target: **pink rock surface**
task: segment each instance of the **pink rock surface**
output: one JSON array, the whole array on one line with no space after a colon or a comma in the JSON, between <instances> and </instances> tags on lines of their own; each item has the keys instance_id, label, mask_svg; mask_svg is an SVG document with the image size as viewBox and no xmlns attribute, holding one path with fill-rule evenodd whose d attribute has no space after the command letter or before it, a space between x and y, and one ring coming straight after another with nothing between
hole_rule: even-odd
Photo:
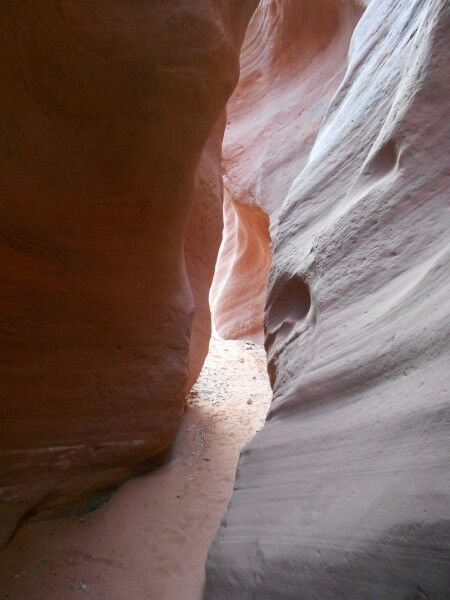
<instances>
[{"instance_id":1,"label":"pink rock surface","mask_svg":"<svg viewBox=\"0 0 450 600\"><path fill-rule=\"evenodd\" d=\"M2 3L0 25L1 48L0 260L2 327L0 337L0 460L1 498L3 509L21 513L33 503L35 512L64 494L75 494L120 480L167 448L173 440L183 410L188 379L188 351L195 304L184 261L185 236L195 199L195 220L215 219L210 238L203 224L202 247L209 256L203 268L189 254L188 264L199 308L194 342L203 348L190 358L192 383L206 349L201 321L211 274L208 270L217 250L218 204L203 214L201 191L207 182L210 197L220 194L217 164L221 130L211 133L237 81L240 44L255 1L198 0L141 2L110 0L19 3L11 0ZM196 174L202 155L201 187L196 193Z\"/></svg>"},{"instance_id":2,"label":"pink rock surface","mask_svg":"<svg viewBox=\"0 0 450 600\"><path fill-rule=\"evenodd\" d=\"M278 215L290 186L305 164L326 109L345 72L350 37L362 10L356 3L347 0L306 2L295 0L262 0L250 21L241 53L241 78L228 106L228 123L224 140L223 159L224 185L227 192L224 208L225 230L211 295L215 329L225 338L263 338L263 315L271 257L270 237L275 235Z\"/></svg>"},{"instance_id":3,"label":"pink rock surface","mask_svg":"<svg viewBox=\"0 0 450 600\"><path fill-rule=\"evenodd\" d=\"M450 597L450 521L449 288L449 116L450 9L447 0L376 0L370 2L353 35L345 77L328 107L309 159L292 184L279 216L266 312L266 343L274 395L267 423L241 455L233 497L207 560L207 599L312 600L423 598L443 600Z\"/></svg>"}]
</instances>

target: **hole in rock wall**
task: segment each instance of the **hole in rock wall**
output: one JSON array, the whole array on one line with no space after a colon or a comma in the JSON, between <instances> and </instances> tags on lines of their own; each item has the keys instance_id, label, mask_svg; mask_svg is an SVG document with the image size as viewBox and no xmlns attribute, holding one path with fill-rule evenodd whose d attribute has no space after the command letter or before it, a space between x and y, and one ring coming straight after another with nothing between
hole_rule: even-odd
<instances>
[{"instance_id":1,"label":"hole in rock wall","mask_svg":"<svg viewBox=\"0 0 450 600\"><path fill-rule=\"evenodd\" d=\"M270 321L266 321L266 332L265 347L269 355L273 344L277 343L278 352L295 338L304 327L306 321L312 313L312 302L310 289L306 281L300 275L279 274L267 300L267 308L270 313ZM271 386L275 386L276 370L273 352L268 362L268 369Z\"/></svg>"},{"instance_id":2,"label":"hole in rock wall","mask_svg":"<svg viewBox=\"0 0 450 600\"><path fill-rule=\"evenodd\" d=\"M396 168L398 161L398 149L395 140L392 139L385 142L374 154L367 162L364 169L365 173L370 177L375 178L383 177Z\"/></svg>"},{"instance_id":3,"label":"hole in rock wall","mask_svg":"<svg viewBox=\"0 0 450 600\"><path fill-rule=\"evenodd\" d=\"M268 304L270 308L271 314L270 324L267 325L267 330L266 345L269 346L277 334L279 340L287 340L293 331L295 327L304 322L308 314L311 307L311 297L309 288L305 281L299 276L284 275L280 275L272 289Z\"/></svg>"}]
</instances>

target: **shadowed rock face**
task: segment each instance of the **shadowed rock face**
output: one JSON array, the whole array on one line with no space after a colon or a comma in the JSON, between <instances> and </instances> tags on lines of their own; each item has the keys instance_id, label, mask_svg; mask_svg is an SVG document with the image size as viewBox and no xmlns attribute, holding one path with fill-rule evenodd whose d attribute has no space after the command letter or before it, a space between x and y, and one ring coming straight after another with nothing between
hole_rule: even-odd
<instances>
[{"instance_id":1,"label":"shadowed rock face","mask_svg":"<svg viewBox=\"0 0 450 600\"><path fill-rule=\"evenodd\" d=\"M211 315L209 303L209 292L214 274L218 251L221 241L223 229L223 190L221 168L221 154L223 133L225 124L225 113L223 113L217 122L209 137L201 158L197 175L197 185L194 194L194 201L185 242L185 255L187 272L193 293L195 306L195 311L192 326L188 360L188 390L192 387L199 375L208 351L211 334Z\"/></svg>"},{"instance_id":2,"label":"shadowed rock face","mask_svg":"<svg viewBox=\"0 0 450 600\"><path fill-rule=\"evenodd\" d=\"M170 445L182 413L188 377L187 359L194 305L184 259L185 236L194 200L196 222L215 221L210 236L203 225L202 247L212 263L219 243L221 185L219 167L222 125L214 127L237 80L239 47L255 1L196 0L143 2L110 0L19 3L3 1L0 10L0 72L0 250L1 258L0 411L0 472L5 510L12 502L19 513L24 510L21 502L51 502L56 496L114 482ZM187 256L197 302L202 311L195 329L199 355L192 349L190 381L196 377L207 344L209 316L204 308L213 267L198 265L188 239ZM196 176L200 160L200 187L196 190ZM208 208L202 190L215 202Z\"/></svg>"},{"instance_id":3,"label":"shadowed rock face","mask_svg":"<svg viewBox=\"0 0 450 600\"><path fill-rule=\"evenodd\" d=\"M270 239L275 236L278 216L290 186L305 164L321 123L325 110L344 75L350 38L362 10L357 4L346 0L318 0L314 2L294 0L262 0L250 21L242 49L240 81L228 105L228 123L224 140L223 161L224 185L227 192L224 207L225 224L224 235L211 294L214 324L218 332L225 338L263 338L263 315L271 257Z\"/></svg>"},{"instance_id":4,"label":"shadowed rock face","mask_svg":"<svg viewBox=\"0 0 450 600\"><path fill-rule=\"evenodd\" d=\"M382 0L370 2L352 37L346 75L332 100L308 160L291 187L279 215L266 311L266 344L274 394L267 423L241 455L233 497L207 560L207 600L274 600L411 599L445 599L450 597L450 553L448 524L450 520L450 432L448 327L449 261L449 62L450 10L445 0Z\"/></svg>"}]
</instances>

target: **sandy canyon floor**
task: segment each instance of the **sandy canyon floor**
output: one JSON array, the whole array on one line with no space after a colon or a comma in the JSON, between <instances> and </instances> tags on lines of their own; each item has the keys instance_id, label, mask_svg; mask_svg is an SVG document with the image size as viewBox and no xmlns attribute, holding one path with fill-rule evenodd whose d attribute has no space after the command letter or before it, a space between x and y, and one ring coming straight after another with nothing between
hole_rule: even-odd
<instances>
[{"instance_id":1,"label":"sandy canyon floor","mask_svg":"<svg viewBox=\"0 0 450 600\"><path fill-rule=\"evenodd\" d=\"M251 342L212 340L209 354L200 379L190 394L185 414L177 440L167 464L148 475L128 481L102 506L96 510L78 517L31 522L22 527L13 541L0 556L0 599L11 600L152 600L201 600L204 581L204 562L206 553L227 506L232 490L239 451L263 424L271 396L266 372L264 349Z\"/></svg>"}]
</instances>

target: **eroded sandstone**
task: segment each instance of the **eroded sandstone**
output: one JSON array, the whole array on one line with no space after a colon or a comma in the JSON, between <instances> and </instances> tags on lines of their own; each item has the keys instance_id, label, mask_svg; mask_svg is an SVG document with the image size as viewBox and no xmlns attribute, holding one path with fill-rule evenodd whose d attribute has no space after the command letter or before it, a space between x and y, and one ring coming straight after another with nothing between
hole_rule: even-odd
<instances>
[{"instance_id":1,"label":"eroded sandstone","mask_svg":"<svg viewBox=\"0 0 450 600\"><path fill-rule=\"evenodd\" d=\"M449 293L449 75L450 8L445 0L382 0L370 2L351 39L347 71L326 112L324 120L307 161L290 188L279 215L266 311L266 344L274 395L267 423L241 455L233 497L207 560L207 600L256 599L260 600L433 598L443 600L450 596L449 357L448 297Z\"/></svg>"},{"instance_id":2,"label":"eroded sandstone","mask_svg":"<svg viewBox=\"0 0 450 600\"><path fill-rule=\"evenodd\" d=\"M270 241L276 234L278 216L289 188L305 164L327 107L345 72L350 37L362 11L359 3L342 0L332 1L262 0L250 21L241 53L241 77L228 105L228 123L224 140L223 157L224 184L226 192L224 208L225 224L224 235L211 294L214 323L219 334L226 338L263 338L263 317L272 252Z\"/></svg>"},{"instance_id":3,"label":"eroded sandstone","mask_svg":"<svg viewBox=\"0 0 450 600\"><path fill-rule=\"evenodd\" d=\"M201 177L210 184L210 197L221 193L217 177L220 130L212 131L237 80L240 42L255 1L196 0L183 2L98 0L94 2L2 2L0 23L1 117L0 207L1 299L0 375L2 399L0 421L0 467L2 510L29 515L64 496L115 483L166 449L173 440L183 409L188 380L188 353L195 299L203 312L212 273L199 271L187 249L194 290L192 294L184 258L185 236L195 195L198 166L203 152ZM195 219L220 219L219 205L204 212L197 191ZM212 262L218 243L216 230L201 241ZM190 359L192 383L205 348ZM204 345L203 323L194 325L200 346Z\"/></svg>"}]
</instances>

